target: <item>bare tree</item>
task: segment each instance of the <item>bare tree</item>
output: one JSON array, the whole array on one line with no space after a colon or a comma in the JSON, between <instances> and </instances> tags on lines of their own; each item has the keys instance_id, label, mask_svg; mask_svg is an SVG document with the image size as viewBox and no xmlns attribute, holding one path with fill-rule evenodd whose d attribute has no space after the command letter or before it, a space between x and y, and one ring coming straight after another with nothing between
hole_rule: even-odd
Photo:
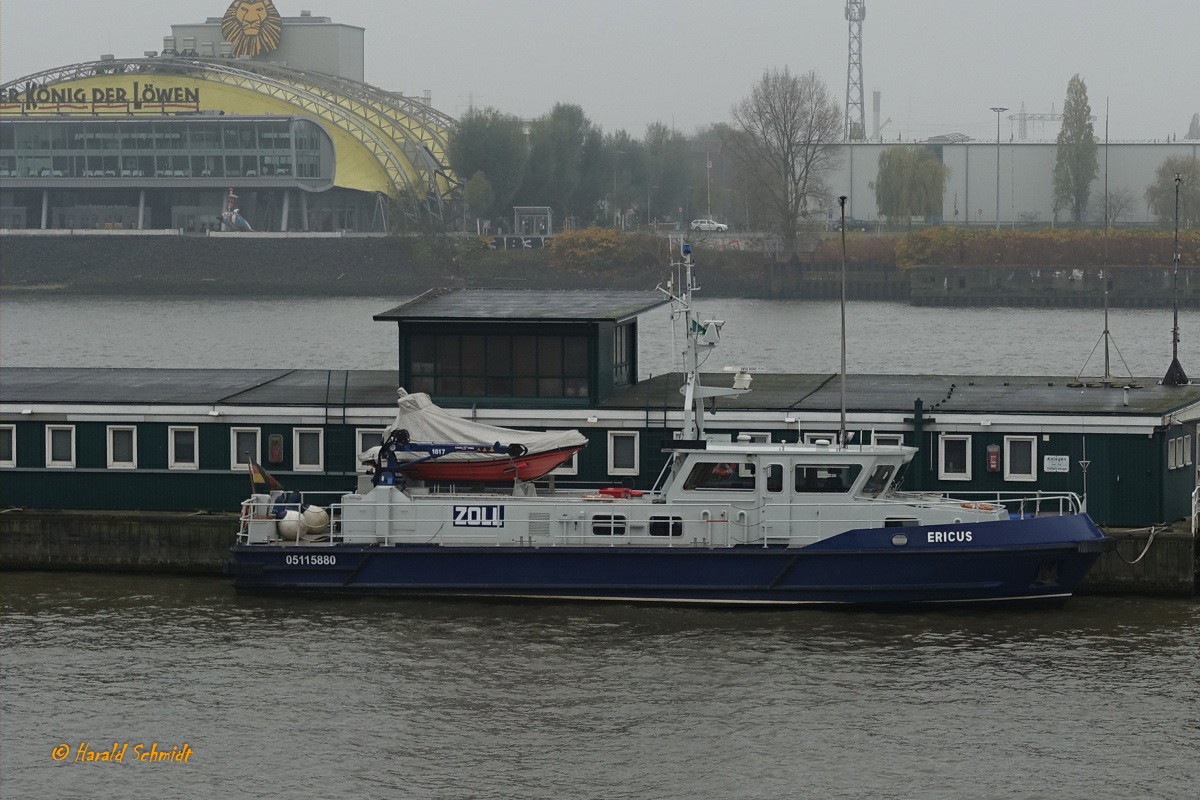
<instances>
[{"instance_id":1,"label":"bare tree","mask_svg":"<svg viewBox=\"0 0 1200 800\"><path fill-rule=\"evenodd\" d=\"M1135 208L1137 198L1133 191L1124 187L1111 187L1108 191L1107 205L1105 201L1104 190L1099 188L1093 195L1090 204L1093 219L1106 227L1110 227L1129 220ZM1107 221L1104 217L1107 209Z\"/></svg>"},{"instance_id":2,"label":"bare tree","mask_svg":"<svg viewBox=\"0 0 1200 800\"><path fill-rule=\"evenodd\" d=\"M807 215L810 207L820 207L827 192L823 174L837 165L842 127L841 111L825 84L813 70L797 77L785 67L781 70L767 70L748 96L732 108L733 125L727 142L728 150L746 172L761 177L760 187L763 204L775 221L789 253L794 251L802 217Z\"/></svg>"}]
</instances>

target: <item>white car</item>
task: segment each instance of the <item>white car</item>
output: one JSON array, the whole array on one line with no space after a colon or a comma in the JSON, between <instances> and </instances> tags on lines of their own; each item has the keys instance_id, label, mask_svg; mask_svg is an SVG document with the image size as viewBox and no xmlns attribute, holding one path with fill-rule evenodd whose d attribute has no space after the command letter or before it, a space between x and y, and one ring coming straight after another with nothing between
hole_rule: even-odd
<instances>
[{"instance_id":1,"label":"white car","mask_svg":"<svg viewBox=\"0 0 1200 800\"><path fill-rule=\"evenodd\" d=\"M695 219L690 224L690 230L695 231L722 232L728 231L728 225L717 222L711 219Z\"/></svg>"}]
</instances>

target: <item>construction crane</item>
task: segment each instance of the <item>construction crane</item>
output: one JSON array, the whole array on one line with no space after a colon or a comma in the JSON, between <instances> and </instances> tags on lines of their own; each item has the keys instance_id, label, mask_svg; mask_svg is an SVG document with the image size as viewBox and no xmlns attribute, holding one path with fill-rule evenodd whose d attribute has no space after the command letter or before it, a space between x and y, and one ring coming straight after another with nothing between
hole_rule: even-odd
<instances>
[{"instance_id":1,"label":"construction crane","mask_svg":"<svg viewBox=\"0 0 1200 800\"><path fill-rule=\"evenodd\" d=\"M866 14L865 0L846 0L845 15L849 25L849 45L844 132L845 141L863 140L866 136L862 59L862 24Z\"/></svg>"}]
</instances>

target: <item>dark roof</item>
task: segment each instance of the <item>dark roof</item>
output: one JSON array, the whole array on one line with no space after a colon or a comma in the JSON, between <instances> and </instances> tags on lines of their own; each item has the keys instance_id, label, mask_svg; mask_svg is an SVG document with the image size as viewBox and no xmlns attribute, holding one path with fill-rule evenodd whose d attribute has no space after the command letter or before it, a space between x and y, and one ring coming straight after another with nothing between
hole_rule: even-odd
<instances>
[{"instance_id":1,"label":"dark roof","mask_svg":"<svg viewBox=\"0 0 1200 800\"><path fill-rule=\"evenodd\" d=\"M526 320L547 321L624 321L669 302L663 293L639 290L567 291L504 289L439 289L427 292L392 309L374 316L375 321L493 321L514 322Z\"/></svg>"},{"instance_id":2,"label":"dark roof","mask_svg":"<svg viewBox=\"0 0 1200 800\"><path fill-rule=\"evenodd\" d=\"M321 406L392 407L396 401L397 377L395 370L261 370L5 367L0 372L0 392L7 414L18 413L23 403L151 405L227 405L272 407ZM847 409L852 412L911 413L914 400L920 397L927 412L1063 415L1165 416L1200 404L1200 385L1166 387L1149 378L1137 379L1128 393L1128 406L1122 387L1072 386L1069 378L1037 377L899 375L849 375L847 382ZM749 394L715 399L717 410L829 412L840 408L840 383L836 374L755 374ZM684 375L672 373L645 380L601 403L605 409L679 409ZM704 374L705 386L731 386L733 376L727 373Z\"/></svg>"},{"instance_id":3,"label":"dark roof","mask_svg":"<svg viewBox=\"0 0 1200 800\"><path fill-rule=\"evenodd\" d=\"M1181 387L1160 386L1154 378L1129 379L1128 406L1122 385L1076 385L1074 378L1042 377L851 374L846 381L847 408L852 411L877 412L912 412L914 401L921 398L926 412L1019 414L1166 415L1200 403L1200 384ZM754 374L750 392L741 396L716 398L717 409L800 411L837 411L840 407L840 381L837 374ZM673 373L642 381L603 402L604 408L677 408L681 403L679 388L684 383L683 373ZM733 376L727 373L702 375L704 385L730 387Z\"/></svg>"},{"instance_id":4,"label":"dark roof","mask_svg":"<svg viewBox=\"0 0 1200 800\"><path fill-rule=\"evenodd\" d=\"M0 379L0 394L8 412L19 412L18 403L205 405L292 406L352 405L357 406L386 406L395 403L397 383L395 370L257 370L97 368L20 368L4 367Z\"/></svg>"}]
</instances>

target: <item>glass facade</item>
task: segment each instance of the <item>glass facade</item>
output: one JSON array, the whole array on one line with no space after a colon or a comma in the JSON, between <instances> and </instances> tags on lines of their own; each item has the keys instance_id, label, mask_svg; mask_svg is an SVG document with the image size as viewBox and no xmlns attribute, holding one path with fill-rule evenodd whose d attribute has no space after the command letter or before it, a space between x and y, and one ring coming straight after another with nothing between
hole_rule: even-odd
<instances>
[{"instance_id":1,"label":"glass facade","mask_svg":"<svg viewBox=\"0 0 1200 800\"><path fill-rule=\"evenodd\" d=\"M0 129L0 177L84 179L89 178L126 178L141 181L150 178L288 178L333 179L332 146L316 123L303 119L166 118L117 120L6 121Z\"/></svg>"}]
</instances>

